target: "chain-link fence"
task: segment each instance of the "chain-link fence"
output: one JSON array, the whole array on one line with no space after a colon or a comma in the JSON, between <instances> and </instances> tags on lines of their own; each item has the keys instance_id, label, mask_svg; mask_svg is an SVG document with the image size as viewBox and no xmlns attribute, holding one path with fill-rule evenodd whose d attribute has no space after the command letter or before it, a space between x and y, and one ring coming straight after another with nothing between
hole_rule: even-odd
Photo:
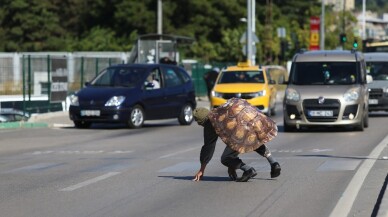
<instances>
[{"instance_id":1,"label":"chain-link fence","mask_svg":"<svg viewBox=\"0 0 388 217\"><path fill-rule=\"evenodd\" d=\"M24 111L28 113L40 113L63 110L67 108L66 101L66 97L76 91L83 87L85 82L92 80L100 71L109 66L116 64L127 63L130 55L124 52L72 52L74 53L62 52L34 53L0 53L0 108L12 108ZM182 64L191 75L195 85L196 93L196 97L206 97L207 93L206 86L203 77L205 73L215 67L222 68L231 64L227 63L204 64L195 62L197 63Z\"/></svg>"},{"instance_id":2,"label":"chain-link fence","mask_svg":"<svg viewBox=\"0 0 388 217\"><path fill-rule=\"evenodd\" d=\"M49 53L0 53L0 108L12 108L24 111L30 113L37 113L60 110L64 109L67 95L80 89L86 81L90 81L93 78L103 69L113 64L126 63L128 57L128 53L116 52L97 52L99 53L87 52L70 53L60 52L53 52Z\"/></svg>"}]
</instances>

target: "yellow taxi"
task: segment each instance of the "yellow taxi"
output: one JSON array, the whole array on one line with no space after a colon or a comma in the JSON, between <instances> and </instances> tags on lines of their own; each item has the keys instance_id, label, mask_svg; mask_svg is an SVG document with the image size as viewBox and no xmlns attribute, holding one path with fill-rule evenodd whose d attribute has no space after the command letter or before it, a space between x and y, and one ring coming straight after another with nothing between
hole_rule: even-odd
<instances>
[{"instance_id":1,"label":"yellow taxi","mask_svg":"<svg viewBox=\"0 0 388 217\"><path fill-rule=\"evenodd\" d=\"M230 66L221 71L212 90L210 99L211 107L214 108L224 104L229 99L235 97L245 99L252 105L256 107L268 116L274 115L275 113L277 91L275 85L276 82L269 78L268 74L262 66L252 65L248 62L240 62L235 66Z\"/></svg>"}]
</instances>

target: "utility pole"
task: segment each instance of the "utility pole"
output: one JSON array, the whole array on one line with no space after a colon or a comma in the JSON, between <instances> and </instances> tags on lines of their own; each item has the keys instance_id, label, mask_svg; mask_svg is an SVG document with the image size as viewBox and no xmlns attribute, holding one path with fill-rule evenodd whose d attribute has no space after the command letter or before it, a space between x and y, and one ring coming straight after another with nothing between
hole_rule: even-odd
<instances>
[{"instance_id":1,"label":"utility pole","mask_svg":"<svg viewBox=\"0 0 388 217\"><path fill-rule=\"evenodd\" d=\"M157 34L162 34L162 16L163 18L162 13L162 0L157 0Z\"/></svg>"},{"instance_id":2,"label":"utility pole","mask_svg":"<svg viewBox=\"0 0 388 217\"><path fill-rule=\"evenodd\" d=\"M324 50L325 48L325 0L322 0L321 13L320 31L320 50Z\"/></svg>"},{"instance_id":3,"label":"utility pole","mask_svg":"<svg viewBox=\"0 0 388 217\"><path fill-rule=\"evenodd\" d=\"M252 53L253 55L252 48L252 0L247 0L247 10L248 14L247 19L247 44L246 42L247 50L247 59L251 64L252 62Z\"/></svg>"},{"instance_id":4,"label":"utility pole","mask_svg":"<svg viewBox=\"0 0 388 217\"><path fill-rule=\"evenodd\" d=\"M345 12L346 0L344 0L342 1L343 5L343 15L342 19L343 18L342 23L343 35L344 33L346 37L345 19ZM345 47L345 44L346 40L345 42L344 40L342 48L344 51Z\"/></svg>"},{"instance_id":5,"label":"utility pole","mask_svg":"<svg viewBox=\"0 0 388 217\"><path fill-rule=\"evenodd\" d=\"M363 0L362 3L362 12L363 16L362 23L362 40L365 40L366 38L366 16L365 9L366 11L365 5L365 1L367 0Z\"/></svg>"}]
</instances>

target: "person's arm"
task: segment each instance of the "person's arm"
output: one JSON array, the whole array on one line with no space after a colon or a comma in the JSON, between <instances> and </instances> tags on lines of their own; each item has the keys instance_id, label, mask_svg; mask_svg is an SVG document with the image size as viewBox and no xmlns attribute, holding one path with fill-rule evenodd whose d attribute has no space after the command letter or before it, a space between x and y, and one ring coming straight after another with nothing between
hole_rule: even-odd
<instances>
[{"instance_id":1,"label":"person's arm","mask_svg":"<svg viewBox=\"0 0 388 217\"><path fill-rule=\"evenodd\" d=\"M202 178L207 164L201 164L200 170L197 172L193 180L194 181L200 181Z\"/></svg>"},{"instance_id":2,"label":"person's arm","mask_svg":"<svg viewBox=\"0 0 388 217\"><path fill-rule=\"evenodd\" d=\"M200 156L200 160L201 166L199 170L196 174L193 180L194 181L200 181L204 174L205 169L207 165L210 161L211 160L214 153L215 148L217 139L218 139L218 136L215 131L209 120L207 120L204 125L204 144L201 149Z\"/></svg>"}]
</instances>

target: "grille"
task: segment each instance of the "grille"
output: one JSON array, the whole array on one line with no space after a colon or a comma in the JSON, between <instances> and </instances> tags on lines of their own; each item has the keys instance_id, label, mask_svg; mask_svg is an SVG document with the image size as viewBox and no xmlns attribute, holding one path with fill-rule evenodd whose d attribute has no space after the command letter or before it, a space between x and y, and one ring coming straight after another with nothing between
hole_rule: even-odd
<instances>
[{"instance_id":1,"label":"grille","mask_svg":"<svg viewBox=\"0 0 388 217\"><path fill-rule=\"evenodd\" d=\"M318 103L318 99L307 99L303 101L304 114L307 120L311 121L312 122L333 122L337 120L339 113L341 105L339 100L337 99L325 99L325 101L321 104ZM311 116L307 113L310 111L333 111L333 116L328 117L324 116L317 116L319 117L313 116Z\"/></svg>"},{"instance_id":2,"label":"grille","mask_svg":"<svg viewBox=\"0 0 388 217\"><path fill-rule=\"evenodd\" d=\"M383 97L383 89L379 88L371 88L369 91L369 98L372 99L377 99Z\"/></svg>"},{"instance_id":3,"label":"grille","mask_svg":"<svg viewBox=\"0 0 388 217\"><path fill-rule=\"evenodd\" d=\"M89 108L97 108L104 107L104 106L106 102L107 101L103 101L89 100L82 100L82 101L80 100L79 102L81 107L84 109Z\"/></svg>"},{"instance_id":4,"label":"grille","mask_svg":"<svg viewBox=\"0 0 388 217\"><path fill-rule=\"evenodd\" d=\"M247 99L251 99L253 98L252 94L253 95L252 93L223 93L222 98L226 99L230 99L234 97L236 98Z\"/></svg>"}]
</instances>

